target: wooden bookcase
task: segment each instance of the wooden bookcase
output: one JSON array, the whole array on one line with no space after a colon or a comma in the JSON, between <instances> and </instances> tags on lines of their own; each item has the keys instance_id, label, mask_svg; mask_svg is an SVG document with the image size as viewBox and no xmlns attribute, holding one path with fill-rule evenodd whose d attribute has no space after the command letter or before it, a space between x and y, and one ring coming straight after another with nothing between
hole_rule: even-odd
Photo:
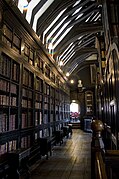
<instances>
[{"instance_id":1,"label":"wooden bookcase","mask_svg":"<svg viewBox=\"0 0 119 179\"><path fill-rule=\"evenodd\" d=\"M31 147L39 138L44 137L51 137L54 131L58 129L60 130L62 125L67 121L68 117L69 110L68 105L70 104L69 100L70 98L68 90L66 91L61 87L66 85L65 80L61 74L56 67L55 63L50 57L44 50L41 44L40 40L36 39L36 34L31 30L29 25L25 23L23 17L19 15L17 8L13 14L14 9L11 10L12 7L7 8L7 12L3 13L2 23L2 27L0 30L0 43L1 47L0 52L0 155L22 148L26 149ZM2 2L2 6L5 10L6 3ZM18 14L15 17L14 13Z\"/></svg>"},{"instance_id":2,"label":"wooden bookcase","mask_svg":"<svg viewBox=\"0 0 119 179\"><path fill-rule=\"evenodd\" d=\"M19 98L19 79L20 65L4 53L1 53L0 64L0 133L6 133L9 131L13 131L18 130L19 126L18 120L18 116ZM1 147L0 154L5 153L3 152L9 151L13 149L16 149L17 143L17 141L15 140L11 140L8 142L6 141Z\"/></svg>"},{"instance_id":3,"label":"wooden bookcase","mask_svg":"<svg viewBox=\"0 0 119 179\"><path fill-rule=\"evenodd\" d=\"M21 124L21 128L27 128L33 126L33 107L34 97L33 99L34 95L33 97L34 91L34 80L33 73L32 73L25 68L23 68L23 76L22 91L22 113Z\"/></svg>"},{"instance_id":4,"label":"wooden bookcase","mask_svg":"<svg viewBox=\"0 0 119 179\"><path fill-rule=\"evenodd\" d=\"M35 126L41 125L43 122L43 80L38 77L36 77L36 81L35 92Z\"/></svg>"},{"instance_id":5,"label":"wooden bookcase","mask_svg":"<svg viewBox=\"0 0 119 179\"><path fill-rule=\"evenodd\" d=\"M91 91L86 91L85 94L85 102L86 106L85 104L86 108L86 115L93 115L94 110L93 107L94 106L93 101L93 92Z\"/></svg>"}]
</instances>

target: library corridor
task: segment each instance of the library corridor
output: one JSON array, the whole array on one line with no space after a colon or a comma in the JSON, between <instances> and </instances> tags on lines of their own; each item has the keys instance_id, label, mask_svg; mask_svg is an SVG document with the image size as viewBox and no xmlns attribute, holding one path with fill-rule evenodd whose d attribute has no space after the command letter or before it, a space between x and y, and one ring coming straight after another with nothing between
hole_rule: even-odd
<instances>
[{"instance_id":1,"label":"library corridor","mask_svg":"<svg viewBox=\"0 0 119 179\"><path fill-rule=\"evenodd\" d=\"M37 179L119 179L119 0L0 0L0 179Z\"/></svg>"},{"instance_id":2,"label":"library corridor","mask_svg":"<svg viewBox=\"0 0 119 179\"><path fill-rule=\"evenodd\" d=\"M52 157L51 155L47 161L46 157L42 157L42 158L37 164L33 166L33 170L31 173L31 179L91 179L91 145L92 135L91 133L87 133L83 131L80 129L73 129L73 133L71 137L71 134L68 138L64 138L63 144L54 146L52 153Z\"/></svg>"}]
</instances>

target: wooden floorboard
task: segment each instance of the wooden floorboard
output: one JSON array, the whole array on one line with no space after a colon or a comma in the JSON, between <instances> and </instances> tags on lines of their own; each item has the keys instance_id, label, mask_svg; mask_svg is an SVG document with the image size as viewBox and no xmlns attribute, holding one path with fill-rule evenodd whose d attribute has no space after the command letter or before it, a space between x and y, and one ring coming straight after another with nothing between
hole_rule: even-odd
<instances>
[{"instance_id":1,"label":"wooden floorboard","mask_svg":"<svg viewBox=\"0 0 119 179\"><path fill-rule=\"evenodd\" d=\"M52 154L52 157L51 155L47 161L45 157L44 157L37 163L34 169L31 174L31 179L91 179L91 133L88 133L84 132L80 129L73 129L73 133L72 136L67 139L64 139L64 141L62 145L61 146L57 144L58 145L54 147Z\"/></svg>"}]
</instances>

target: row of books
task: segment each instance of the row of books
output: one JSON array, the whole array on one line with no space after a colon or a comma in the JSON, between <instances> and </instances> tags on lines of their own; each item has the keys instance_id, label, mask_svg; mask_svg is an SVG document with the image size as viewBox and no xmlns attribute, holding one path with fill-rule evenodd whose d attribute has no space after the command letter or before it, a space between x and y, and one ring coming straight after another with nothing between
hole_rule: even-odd
<instances>
[{"instance_id":1,"label":"row of books","mask_svg":"<svg viewBox=\"0 0 119 179\"><path fill-rule=\"evenodd\" d=\"M0 74L1 74L7 77L13 79L11 80L19 81L19 65L17 63L13 62L13 60L9 57L6 55L2 53L0 63Z\"/></svg>"},{"instance_id":2,"label":"row of books","mask_svg":"<svg viewBox=\"0 0 119 179\"><path fill-rule=\"evenodd\" d=\"M19 70L20 72L19 65L18 64L13 62L12 65L12 71L11 76L12 80L14 80L18 82L19 82Z\"/></svg>"},{"instance_id":3,"label":"row of books","mask_svg":"<svg viewBox=\"0 0 119 179\"><path fill-rule=\"evenodd\" d=\"M32 88L33 86L33 74L31 72L24 68L23 75L23 84L28 87Z\"/></svg>"},{"instance_id":4,"label":"row of books","mask_svg":"<svg viewBox=\"0 0 119 179\"><path fill-rule=\"evenodd\" d=\"M35 97L36 101L38 101L42 102L43 100L43 96L41 94L37 93L35 93Z\"/></svg>"},{"instance_id":5,"label":"row of books","mask_svg":"<svg viewBox=\"0 0 119 179\"><path fill-rule=\"evenodd\" d=\"M35 112L35 126L39 126L37 125L42 124L42 115L43 117L42 112Z\"/></svg>"},{"instance_id":6,"label":"row of books","mask_svg":"<svg viewBox=\"0 0 119 179\"><path fill-rule=\"evenodd\" d=\"M39 91L40 92L44 91L43 90L43 81L40 79L36 78L36 85L35 89Z\"/></svg>"},{"instance_id":7,"label":"row of books","mask_svg":"<svg viewBox=\"0 0 119 179\"><path fill-rule=\"evenodd\" d=\"M32 115L33 117L32 112L29 111L28 113L22 113L22 123L21 128L24 128L29 127L33 125L33 120Z\"/></svg>"},{"instance_id":8,"label":"row of books","mask_svg":"<svg viewBox=\"0 0 119 179\"><path fill-rule=\"evenodd\" d=\"M0 146L0 155L7 153L5 152L9 152L15 150L16 150L17 146L16 148L17 144L17 141L16 140L12 140L12 141L7 142L1 145Z\"/></svg>"},{"instance_id":9,"label":"row of books","mask_svg":"<svg viewBox=\"0 0 119 179\"><path fill-rule=\"evenodd\" d=\"M0 132L4 132L8 130L11 131L11 130L15 130L16 128L16 114L11 114L9 117L9 119L8 119L8 115L5 113L1 114L0 115Z\"/></svg>"},{"instance_id":10,"label":"row of books","mask_svg":"<svg viewBox=\"0 0 119 179\"><path fill-rule=\"evenodd\" d=\"M10 93L15 94L17 94L17 85L12 83L11 82L10 89Z\"/></svg>"},{"instance_id":11,"label":"row of books","mask_svg":"<svg viewBox=\"0 0 119 179\"><path fill-rule=\"evenodd\" d=\"M38 109L42 109L42 102L35 102L35 108Z\"/></svg>"},{"instance_id":12,"label":"row of books","mask_svg":"<svg viewBox=\"0 0 119 179\"><path fill-rule=\"evenodd\" d=\"M0 90L5 92L9 92L10 91L9 82L4 80L0 79Z\"/></svg>"},{"instance_id":13,"label":"row of books","mask_svg":"<svg viewBox=\"0 0 119 179\"><path fill-rule=\"evenodd\" d=\"M0 95L0 105L4 105L9 106L9 96L4 95Z\"/></svg>"},{"instance_id":14,"label":"row of books","mask_svg":"<svg viewBox=\"0 0 119 179\"><path fill-rule=\"evenodd\" d=\"M28 97L26 98L32 99L33 97L33 92L28 89L23 88L22 91L22 96L24 97Z\"/></svg>"},{"instance_id":15,"label":"row of books","mask_svg":"<svg viewBox=\"0 0 119 179\"><path fill-rule=\"evenodd\" d=\"M1 114L0 115L0 132L4 132L7 131L7 127L8 115L5 113Z\"/></svg>"},{"instance_id":16,"label":"row of books","mask_svg":"<svg viewBox=\"0 0 119 179\"><path fill-rule=\"evenodd\" d=\"M11 97L4 95L0 95L0 105L11 106L17 106L17 99L18 98L14 97L9 96Z\"/></svg>"},{"instance_id":17,"label":"row of books","mask_svg":"<svg viewBox=\"0 0 119 179\"><path fill-rule=\"evenodd\" d=\"M32 108L33 104L32 105L33 101L24 99L22 99L22 107L25 108Z\"/></svg>"},{"instance_id":18,"label":"row of books","mask_svg":"<svg viewBox=\"0 0 119 179\"><path fill-rule=\"evenodd\" d=\"M7 58L7 56L2 54L1 56L0 65L0 74L1 74L7 77L10 77L10 58Z\"/></svg>"},{"instance_id":19,"label":"row of books","mask_svg":"<svg viewBox=\"0 0 119 179\"><path fill-rule=\"evenodd\" d=\"M14 115L10 115L9 122L9 131L17 129L16 128L16 114L12 114Z\"/></svg>"},{"instance_id":20,"label":"row of books","mask_svg":"<svg viewBox=\"0 0 119 179\"><path fill-rule=\"evenodd\" d=\"M26 148L26 149L30 147L31 141L31 136L29 134L28 136L22 137L21 140L21 148Z\"/></svg>"},{"instance_id":21,"label":"row of books","mask_svg":"<svg viewBox=\"0 0 119 179\"><path fill-rule=\"evenodd\" d=\"M48 95L50 95L50 86L49 85L45 83L44 86L44 93Z\"/></svg>"}]
</instances>

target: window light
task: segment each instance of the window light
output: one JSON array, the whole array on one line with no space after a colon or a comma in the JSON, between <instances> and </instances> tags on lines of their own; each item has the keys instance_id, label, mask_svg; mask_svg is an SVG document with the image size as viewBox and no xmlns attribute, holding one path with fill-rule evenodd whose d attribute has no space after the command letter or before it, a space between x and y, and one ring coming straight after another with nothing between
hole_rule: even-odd
<instances>
[{"instance_id":1,"label":"window light","mask_svg":"<svg viewBox=\"0 0 119 179\"><path fill-rule=\"evenodd\" d=\"M65 62L65 58L69 57L67 56L70 55L73 51L74 53L74 49L72 49L76 46L73 45L71 48L71 50L70 48L68 52L67 50L67 53L62 57L62 61L64 59ZM71 53L70 54L70 52L71 52Z\"/></svg>"},{"instance_id":2,"label":"window light","mask_svg":"<svg viewBox=\"0 0 119 179\"><path fill-rule=\"evenodd\" d=\"M80 18L83 14L82 12L81 14L78 15L80 16L77 16L76 20Z\"/></svg>"},{"instance_id":3,"label":"window light","mask_svg":"<svg viewBox=\"0 0 119 179\"><path fill-rule=\"evenodd\" d=\"M32 12L35 7L36 5L37 7L37 4L42 0L32 0L29 2L28 9L26 15L26 19L29 23L30 24L32 13Z\"/></svg>"},{"instance_id":4,"label":"window light","mask_svg":"<svg viewBox=\"0 0 119 179\"><path fill-rule=\"evenodd\" d=\"M76 1L76 3L72 6L74 7L78 4L79 4L81 0L80 0Z\"/></svg>"},{"instance_id":5,"label":"window light","mask_svg":"<svg viewBox=\"0 0 119 179\"><path fill-rule=\"evenodd\" d=\"M72 15L73 16L80 11L82 7L81 7L77 9L76 10Z\"/></svg>"},{"instance_id":6,"label":"window light","mask_svg":"<svg viewBox=\"0 0 119 179\"><path fill-rule=\"evenodd\" d=\"M55 41L58 36L60 36L60 35L65 28L67 27L70 22L69 20L68 22L64 24L55 36L52 41L53 43Z\"/></svg>"},{"instance_id":7,"label":"window light","mask_svg":"<svg viewBox=\"0 0 119 179\"><path fill-rule=\"evenodd\" d=\"M70 57L65 61L64 66L70 59L71 57L72 59L72 56L76 53L74 52L73 52Z\"/></svg>"},{"instance_id":8,"label":"window light","mask_svg":"<svg viewBox=\"0 0 119 179\"><path fill-rule=\"evenodd\" d=\"M69 28L68 28L65 32L57 41L54 45L54 48L56 48L56 47L60 42L66 35L71 29L73 26Z\"/></svg>"},{"instance_id":9,"label":"window light","mask_svg":"<svg viewBox=\"0 0 119 179\"><path fill-rule=\"evenodd\" d=\"M55 0L47 0L46 2L39 10L35 15L34 18L33 27L32 27L35 32L36 32L37 19L38 21L39 17L41 17L41 16L53 2Z\"/></svg>"},{"instance_id":10,"label":"window light","mask_svg":"<svg viewBox=\"0 0 119 179\"><path fill-rule=\"evenodd\" d=\"M68 57L65 57L64 61L63 59L64 62L69 61L69 60L75 53L75 51L73 50L66 56ZM73 55L72 56L72 54L73 54ZM67 61L67 59L68 59L68 60Z\"/></svg>"},{"instance_id":11,"label":"window light","mask_svg":"<svg viewBox=\"0 0 119 179\"><path fill-rule=\"evenodd\" d=\"M61 59L62 55L63 57L66 52L67 50L68 52L68 49L72 46L73 42L66 48L66 50L60 55L59 59L60 57Z\"/></svg>"},{"instance_id":12,"label":"window light","mask_svg":"<svg viewBox=\"0 0 119 179\"><path fill-rule=\"evenodd\" d=\"M57 21L62 15L66 9L64 9L64 10L59 13L59 14L54 20L43 33L43 42L44 44L45 35L50 29Z\"/></svg>"},{"instance_id":13,"label":"window light","mask_svg":"<svg viewBox=\"0 0 119 179\"><path fill-rule=\"evenodd\" d=\"M28 7L28 1L26 0L19 0L18 5L18 7L22 14L23 12L23 10L26 10L24 9Z\"/></svg>"},{"instance_id":14,"label":"window light","mask_svg":"<svg viewBox=\"0 0 119 179\"><path fill-rule=\"evenodd\" d=\"M49 41L47 40L51 38L51 37L55 32L63 23L68 16L67 16L57 25L47 37L46 39L48 39L45 41Z\"/></svg>"}]
</instances>

